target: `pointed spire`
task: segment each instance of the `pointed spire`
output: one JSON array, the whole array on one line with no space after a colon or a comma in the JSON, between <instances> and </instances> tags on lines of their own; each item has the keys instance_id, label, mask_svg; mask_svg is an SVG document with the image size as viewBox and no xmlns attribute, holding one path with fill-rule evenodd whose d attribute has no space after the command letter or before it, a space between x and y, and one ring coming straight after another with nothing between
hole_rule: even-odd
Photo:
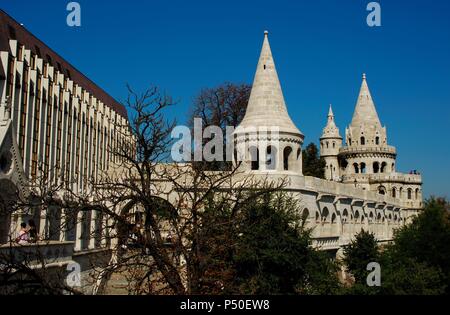
<instances>
[{"instance_id":1,"label":"pointed spire","mask_svg":"<svg viewBox=\"0 0 450 315\"><path fill-rule=\"evenodd\" d=\"M381 124L367 83L366 76L364 72L362 79L362 83L356 106L351 125L353 127L359 127L366 124L378 127L381 127Z\"/></svg>"},{"instance_id":2,"label":"pointed spire","mask_svg":"<svg viewBox=\"0 0 450 315\"><path fill-rule=\"evenodd\" d=\"M327 124L323 131L322 138L341 138L338 127L336 126L334 118L334 114L332 109L332 105L330 104Z\"/></svg>"},{"instance_id":3,"label":"pointed spire","mask_svg":"<svg viewBox=\"0 0 450 315\"><path fill-rule=\"evenodd\" d=\"M244 127L273 126L278 126L281 131L289 132L302 135L289 116L273 58L268 37L268 31L265 31L263 44L258 64L250 97L245 116L240 126Z\"/></svg>"}]
</instances>

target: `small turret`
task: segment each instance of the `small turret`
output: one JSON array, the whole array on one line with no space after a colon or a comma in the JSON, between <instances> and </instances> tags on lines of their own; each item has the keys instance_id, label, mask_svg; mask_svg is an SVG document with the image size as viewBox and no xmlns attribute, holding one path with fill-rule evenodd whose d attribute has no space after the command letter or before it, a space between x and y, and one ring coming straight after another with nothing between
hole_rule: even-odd
<instances>
[{"instance_id":1,"label":"small turret","mask_svg":"<svg viewBox=\"0 0 450 315\"><path fill-rule=\"evenodd\" d=\"M332 110L332 106L330 105L327 124L323 131L322 137L320 139L321 157L323 157L326 163L325 175L326 179L331 180L338 180L340 176L338 159L339 151L342 146L342 142L343 140L335 123L334 115Z\"/></svg>"}]
</instances>

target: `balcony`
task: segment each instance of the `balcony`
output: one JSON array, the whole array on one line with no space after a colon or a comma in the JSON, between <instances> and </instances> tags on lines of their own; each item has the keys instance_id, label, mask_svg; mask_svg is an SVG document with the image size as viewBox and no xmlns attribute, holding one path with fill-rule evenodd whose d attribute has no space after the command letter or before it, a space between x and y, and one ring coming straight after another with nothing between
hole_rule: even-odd
<instances>
[{"instance_id":1,"label":"balcony","mask_svg":"<svg viewBox=\"0 0 450 315\"><path fill-rule=\"evenodd\" d=\"M45 268L57 267L61 267L72 261L72 258L74 246L74 242L63 242L51 241L45 242L39 242L39 243L23 245L12 244L0 245L0 270L2 265L9 264L25 264L31 268L41 268L45 265Z\"/></svg>"}]
</instances>

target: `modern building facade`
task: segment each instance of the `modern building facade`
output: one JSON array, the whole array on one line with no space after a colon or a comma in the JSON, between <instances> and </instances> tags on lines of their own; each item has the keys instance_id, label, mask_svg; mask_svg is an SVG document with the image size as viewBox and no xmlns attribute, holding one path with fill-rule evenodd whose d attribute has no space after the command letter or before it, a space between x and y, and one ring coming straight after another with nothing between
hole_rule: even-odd
<instances>
[{"instance_id":1,"label":"modern building facade","mask_svg":"<svg viewBox=\"0 0 450 315\"><path fill-rule=\"evenodd\" d=\"M128 122L126 109L104 91L51 49L4 12L0 11L0 197L4 204L17 191L25 195L31 183L44 183L49 186L61 187L60 194L65 190L82 194L89 192L89 183L94 182L116 162L117 157L111 153L117 145L125 140ZM12 215L5 213L0 217L0 244L7 243L22 223L33 218L43 239L52 241L73 242L77 253L105 247L104 238L93 236L102 234L102 218L94 212L79 212L78 217L68 216L63 209L54 207L46 210L36 208L32 213L17 211Z\"/></svg>"}]
</instances>

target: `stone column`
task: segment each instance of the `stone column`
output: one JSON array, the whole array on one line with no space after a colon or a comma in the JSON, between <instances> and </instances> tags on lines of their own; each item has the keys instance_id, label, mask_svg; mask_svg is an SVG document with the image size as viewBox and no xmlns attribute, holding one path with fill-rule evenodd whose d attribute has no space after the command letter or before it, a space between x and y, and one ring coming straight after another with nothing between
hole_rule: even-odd
<instances>
[{"instance_id":1,"label":"stone column","mask_svg":"<svg viewBox=\"0 0 450 315\"><path fill-rule=\"evenodd\" d=\"M81 245L82 235L82 227L83 221L82 223L83 212L81 211L79 211L77 215L76 226L75 245L74 251L80 251L82 250Z\"/></svg>"},{"instance_id":2,"label":"stone column","mask_svg":"<svg viewBox=\"0 0 450 315\"><path fill-rule=\"evenodd\" d=\"M66 237L67 225L66 216L65 212L63 208L61 208L61 212L60 229L60 233L59 237L61 242L62 242L66 241Z\"/></svg>"},{"instance_id":3,"label":"stone column","mask_svg":"<svg viewBox=\"0 0 450 315\"><path fill-rule=\"evenodd\" d=\"M41 208L40 213L39 233L39 237L43 240L47 237L47 232L46 234L47 228L47 209L45 208Z\"/></svg>"},{"instance_id":4,"label":"stone column","mask_svg":"<svg viewBox=\"0 0 450 315\"><path fill-rule=\"evenodd\" d=\"M93 210L91 211L90 222L91 220L90 225L89 243L88 248L91 249L95 249L96 245L95 247L96 228L96 222L98 214L98 211Z\"/></svg>"}]
</instances>

